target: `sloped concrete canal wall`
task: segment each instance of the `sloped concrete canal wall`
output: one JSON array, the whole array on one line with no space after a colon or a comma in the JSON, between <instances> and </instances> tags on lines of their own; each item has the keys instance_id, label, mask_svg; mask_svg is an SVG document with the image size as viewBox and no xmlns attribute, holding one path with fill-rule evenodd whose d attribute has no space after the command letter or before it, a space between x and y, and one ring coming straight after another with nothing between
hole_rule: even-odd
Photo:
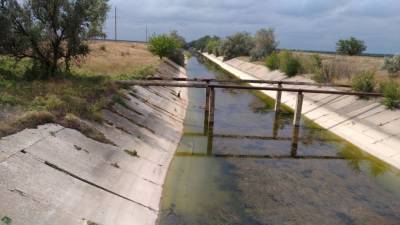
<instances>
[{"instance_id":1,"label":"sloped concrete canal wall","mask_svg":"<svg viewBox=\"0 0 400 225\"><path fill-rule=\"evenodd\" d=\"M394 111L387 110L379 103L380 99L361 100L354 96L343 96L323 94L314 94L306 93L304 98L302 114L316 123L352 143L374 156L400 169L400 110ZM254 79L275 80L298 81L314 82L304 77L300 76L289 78L279 71L270 71L265 66L257 65L237 59L233 59L225 62L222 59L206 53L202 53L206 58L218 65L223 69L241 79ZM297 93L282 92L282 103L292 108L295 108L297 97ZM261 91L272 98L276 98L276 92L272 91ZM253 86L261 86L266 84L250 84ZM291 85L285 85L285 87L296 87ZM334 90L334 88L328 88L324 87L325 89Z\"/></svg>"},{"instance_id":2,"label":"sloped concrete canal wall","mask_svg":"<svg viewBox=\"0 0 400 225\"><path fill-rule=\"evenodd\" d=\"M0 139L0 217L19 225L50 225L101 224L106 225L129 224L146 225L155 224L158 214L162 188L169 166L181 137L187 104L187 90L182 88L144 87L135 86L125 90L126 97L124 105L117 104L103 111L105 124L91 124L104 134L116 146L95 141L77 131L54 124L47 124L34 129L27 129L17 134ZM184 69L169 62L160 67L158 76L166 77L187 77ZM124 150L137 153L137 157Z\"/></svg>"}]
</instances>

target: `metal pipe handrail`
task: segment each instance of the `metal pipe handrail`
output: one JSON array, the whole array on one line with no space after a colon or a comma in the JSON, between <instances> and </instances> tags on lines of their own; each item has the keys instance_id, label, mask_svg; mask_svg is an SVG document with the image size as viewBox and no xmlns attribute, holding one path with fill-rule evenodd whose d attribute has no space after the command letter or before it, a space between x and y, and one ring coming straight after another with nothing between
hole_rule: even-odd
<instances>
[{"instance_id":1,"label":"metal pipe handrail","mask_svg":"<svg viewBox=\"0 0 400 225\"><path fill-rule=\"evenodd\" d=\"M313 89L292 88L278 87L258 87L239 85L210 84L204 82L196 81L195 82L189 81L185 83L178 82L160 81L138 80L133 81L117 81L117 83L122 84L132 85L149 86L159 86L178 87L201 88L219 88L232 89L255 90L280 91L288 92L307 93L327 94L344 95L356 96L375 97L381 97L384 95L381 93L357 92L353 91L345 91Z\"/></svg>"},{"instance_id":2,"label":"metal pipe handrail","mask_svg":"<svg viewBox=\"0 0 400 225\"><path fill-rule=\"evenodd\" d=\"M311 86L326 87L341 87L350 88L351 86L352 85L336 84L331 84L327 83L321 84L309 82L291 81L286 81L278 80L280 81L270 80L255 80L251 79L235 80L223 80L208 78L172 78L152 77L148 77L150 78L146 78L143 80L160 81L194 81L198 82L215 83L251 83L272 84L277 84L284 85L282 84L291 85Z\"/></svg>"}]
</instances>

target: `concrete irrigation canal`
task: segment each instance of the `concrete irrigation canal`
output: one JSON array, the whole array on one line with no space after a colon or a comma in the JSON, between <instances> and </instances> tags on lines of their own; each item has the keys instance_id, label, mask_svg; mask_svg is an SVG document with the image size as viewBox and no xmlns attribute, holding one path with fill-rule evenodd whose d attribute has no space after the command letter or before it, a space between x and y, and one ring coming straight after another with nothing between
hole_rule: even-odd
<instances>
[{"instance_id":1,"label":"concrete irrigation canal","mask_svg":"<svg viewBox=\"0 0 400 225\"><path fill-rule=\"evenodd\" d=\"M216 89L215 118L212 141L204 132L204 115L205 93L204 89L189 89L189 104L184 127L184 133L169 170L164 188L160 209L159 225L204 224L214 225L231 224L261 225L268 224L400 224L400 171L368 154L303 117L299 137L294 143L291 137L293 128L292 122L293 113L285 107L276 119L273 100L257 92L245 90ZM203 58L192 57L187 64L187 74L189 78L205 78L232 79L231 75L225 73Z\"/></svg>"}]
</instances>

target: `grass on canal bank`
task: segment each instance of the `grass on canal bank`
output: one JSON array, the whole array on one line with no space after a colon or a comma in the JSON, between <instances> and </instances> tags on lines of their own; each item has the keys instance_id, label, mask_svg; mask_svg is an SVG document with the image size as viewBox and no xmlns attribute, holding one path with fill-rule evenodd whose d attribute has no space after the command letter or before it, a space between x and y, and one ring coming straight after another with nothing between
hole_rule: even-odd
<instances>
[{"instance_id":1,"label":"grass on canal bank","mask_svg":"<svg viewBox=\"0 0 400 225\"><path fill-rule=\"evenodd\" d=\"M120 43L96 41L90 44L91 52L87 58L75 66L70 73L60 73L56 78L48 80L29 80L31 61L24 59L18 62L6 57L0 57L0 137L6 136L27 128L33 128L38 125L51 122L60 124L66 127L77 129L89 136L97 140L108 142L101 133L90 127L85 121L91 121L102 122L101 110L108 107L114 102L125 97L121 91L123 87L116 84L115 80L136 79L154 74L160 63L159 59L146 50L146 44L130 43Z\"/></svg>"}]
</instances>

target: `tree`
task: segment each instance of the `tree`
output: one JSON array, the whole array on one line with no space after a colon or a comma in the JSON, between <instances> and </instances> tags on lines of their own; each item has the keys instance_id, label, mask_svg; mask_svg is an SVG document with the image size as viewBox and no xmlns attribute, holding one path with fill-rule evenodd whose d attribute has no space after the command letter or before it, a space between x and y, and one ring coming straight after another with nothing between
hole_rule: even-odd
<instances>
[{"instance_id":1,"label":"tree","mask_svg":"<svg viewBox=\"0 0 400 225\"><path fill-rule=\"evenodd\" d=\"M17 59L28 58L33 59L34 65L38 67L40 72L38 77L46 78L55 76L56 72L59 68L60 62L64 62L68 71L71 61L87 54L89 51L87 40L97 37L104 37L105 35L102 31L102 27L105 21L107 12L109 11L108 0L27 0L23 1L15 0L0 0L0 28L3 34L8 34L0 36L0 54L8 55Z\"/></svg>"},{"instance_id":2,"label":"tree","mask_svg":"<svg viewBox=\"0 0 400 225\"><path fill-rule=\"evenodd\" d=\"M354 55L358 55L365 51L367 48L363 41L355 38L354 37L350 37L352 38L346 40L342 39L337 42L337 47L336 49L338 53L352 56Z\"/></svg>"},{"instance_id":3,"label":"tree","mask_svg":"<svg viewBox=\"0 0 400 225\"><path fill-rule=\"evenodd\" d=\"M260 29L256 34L254 40L254 48L250 51L251 60L258 60L269 55L275 51L278 45L278 43L275 36L274 29L270 28L268 29Z\"/></svg>"},{"instance_id":4,"label":"tree","mask_svg":"<svg viewBox=\"0 0 400 225\"><path fill-rule=\"evenodd\" d=\"M180 46L177 40L169 36L164 34L165 35L152 36L149 41L149 49L153 54L159 56L161 60L164 57L171 57L180 47Z\"/></svg>"},{"instance_id":5,"label":"tree","mask_svg":"<svg viewBox=\"0 0 400 225\"><path fill-rule=\"evenodd\" d=\"M180 48L184 48L186 46L186 42L185 38L180 35L179 35L178 31L174 30L172 30L169 35L170 37L174 39L179 43L180 47Z\"/></svg>"},{"instance_id":6,"label":"tree","mask_svg":"<svg viewBox=\"0 0 400 225\"><path fill-rule=\"evenodd\" d=\"M254 42L252 37L251 37L249 33L245 32L239 32L231 36L228 36L223 42L221 47L222 55L224 55L224 60L228 60L239 56L248 56L251 50L254 46Z\"/></svg>"},{"instance_id":7,"label":"tree","mask_svg":"<svg viewBox=\"0 0 400 225\"><path fill-rule=\"evenodd\" d=\"M189 48L193 48L199 51L204 52L206 50L208 42L212 40L219 40L221 39L217 36L211 36L207 35L195 40L194 40L187 44L188 49Z\"/></svg>"},{"instance_id":8,"label":"tree","mask_svg":"<svg viewBox=\"0 0 400 225\"><path fill-rule=\"evenodd\" d=\"M219 56L219 49L221 44L220 40L212 39L210 39L207 44L206 47L207 53L217 55L215 56Z\"/></svg>"}]
</instances>

